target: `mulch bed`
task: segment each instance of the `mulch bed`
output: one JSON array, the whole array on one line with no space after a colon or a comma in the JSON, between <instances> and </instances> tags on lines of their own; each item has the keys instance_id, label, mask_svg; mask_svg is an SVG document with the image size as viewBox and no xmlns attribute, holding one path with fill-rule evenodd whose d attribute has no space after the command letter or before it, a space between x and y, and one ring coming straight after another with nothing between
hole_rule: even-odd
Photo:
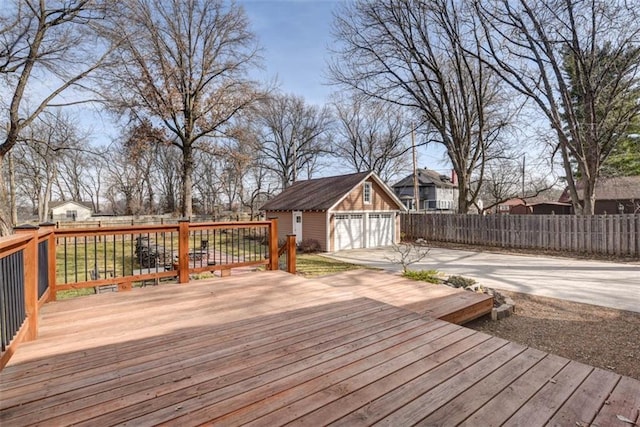
<instances>
[{"instance_id":1,"label":"mulch bed","mask_svg":"<svg viewBox=\"0 0 640 427\"><path fill-rule=\"evenodd\" d=\"M612 309L598 306L512 292L499 291L514 300L516 311L512 316L498 321L482 318L469 323L464 326L544 351L640 380L640 313Z\"/></svg>"}]
</instances>

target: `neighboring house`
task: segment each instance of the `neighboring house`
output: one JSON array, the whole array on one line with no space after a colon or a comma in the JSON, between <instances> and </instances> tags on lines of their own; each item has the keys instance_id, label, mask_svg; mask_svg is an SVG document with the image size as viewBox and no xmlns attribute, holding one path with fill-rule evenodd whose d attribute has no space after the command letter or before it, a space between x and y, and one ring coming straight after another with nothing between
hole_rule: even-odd
<instances>
[{"instance_id":1,"label":"neighboring house","mask_svg":"<svg viewBox=\"0 0 640 427\"><path fill-rule=\"evenodd\" d=\"M509 214L516 213L512 210L517 210L519 214L526 213L531 213L524 207L526 203L523 199L517 198L513 198L515 199L510 199L502 202L497 205L493 208L497 214Z\"/></svg>"},{"instance_id":2,"label":"neighboring house","mask_svg":"<svg viewBox=\"0 0 640 427\"><path fill-rule=\"evenodd\" d=\"M532 197L534 198L521 199L519 198L511 199L496 206L496 213L501 214L517 214L515 215L530 214L543 215L556 214L560 215L565 214L570 214L572 210L571 204L562 202L551 201L541 197Z\"/></svg>"},{"instance_id":3,"label":"neighboring house","mask_svg":"<svg viewBox=\"0 0 640 427\"><path fill-rule=\"evenodd\" d=\"M49 216L52 221L80 221L88 219L92 216L92 204L87 202L65 201L67 202L50 202L50 214Z\"/></svg>"},{"instance_id":4,"label":"neighboring house","mask_svg":"<svg viewBox=\"0 0 640 427\"><path fill-rule=\"evenodd\" d=\"M373 171L354 174L299 181L283 191L261 207L267 218L278 217L278 238L283 238L289 234L295 234L298 243L306 239L316 240L323 251L331 252L340 250L391 245L400 241L400 223L398 213L406 209L384 182Z\"/></svg>"},{"instance_id":5,"label":"neighboring house","mask_svg":"<svg viewBox=\"0 0 640 427\"><path fill-rule=\"evenodd\" d=\"M640 213L640 176L628 176L626 177L619 177L599 178L596 183L595 190L596 200L594 210L594 214L601 214ZM571 203L571 198L567 187L558 202ZM579 200L583 200L583 192L580 183L577 183Z\"/></svg>"},{"instance_id":6,"label":"neighboring house","mask_svg":"<svg viewBox=\"0 0 640 427\"><path fill-rule=\"evenodd\" d=\"M427 169L417 169L418 186L420 206L420 210L424 211L443 212L457 212L458 188L456 175L452 171L452 176L442 175L435 171ZM414 174L411 174L392 186L395 194L409 210L415 210L414 183Z\"/></svg>"}]
</instances>

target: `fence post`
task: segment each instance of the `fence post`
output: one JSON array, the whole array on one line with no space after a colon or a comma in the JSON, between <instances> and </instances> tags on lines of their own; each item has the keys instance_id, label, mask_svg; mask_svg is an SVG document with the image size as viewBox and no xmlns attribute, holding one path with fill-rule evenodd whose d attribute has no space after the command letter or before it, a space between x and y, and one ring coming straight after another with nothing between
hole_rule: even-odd
<instances>
[{"instance_id":1,"label":"fence post","mask_svg":"<svg viewBox=\"0 0 640 427\"><path fill-rule=\"evenodd\" d=\"M49 295L48 302L57 300L56 277L57 272L56 269L56 250L55 223L48 222L40 224L41 231L43 229L48 233L48 273Z\"/></svg>"},{"instance_id":2,"label":"fence post","mask_svg":"<svg viewBox=\"0 0 640 427\"><path fill-rule=\"evenodd\" d=\"M296 241L296 234L288 234L287 237L287 272L291 274L296 274L296 252L297 248Z\"/></svg>"},{"instance_id":3,"label":"fence post","mask_svg":"<svg viewBox=\"0 0 640 427\"><path fill-rule=\"evenodd\" d=\"M270 223L271 221L270 228L269 253L269 270L279 270L279 260L278 254L279 250L278 245L278 221L277 217L273 217L269 218Z\"/></svg>"},{"instance_id":4,"label":"fence post","mask_svg":"<svg viewBox=\"0 0 640 427\"><path fill-rule=\"evenodd\" d=\"M178 263L179 283L189 283L189 226L190 222L189 219L181 219L178 221L179 225L178 259Z\"/></svg>"},{"instance_id":5,"label":"fence post","mask_svg":"<svg viewBox=\"0 0 640 427\"><path fill-rule=\"evenodd\" d=\"M24 251L24 287L25 309L28 323L28 327L25 336L25 341L35 340L37 336L38 326L38 231L39 227L31 225L25 225L14 228L15 234L29 234L32 236L27 245Z\"/></svg>"}]
</instances>

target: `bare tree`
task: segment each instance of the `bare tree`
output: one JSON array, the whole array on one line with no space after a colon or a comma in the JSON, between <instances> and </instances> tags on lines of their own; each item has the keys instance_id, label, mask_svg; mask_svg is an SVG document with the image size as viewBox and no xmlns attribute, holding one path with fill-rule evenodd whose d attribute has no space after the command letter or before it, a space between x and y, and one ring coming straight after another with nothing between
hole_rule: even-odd
<instances>
[{"instance_id":1,"label":"bare tree","mask_svg":"<svg viewBox=\"0 0 640 427\"><path fill-rule=\"evenodd\" d=\"M638 100L638 87L640 75L640 10L637 3L621 0L501 0L493 2L475 2L477 11L482 20L487 41L483 46L487 63L514 89L530 99L546 117L557 136L555 147L561 154L571 198L576 212L593 215L595 200L595 185L603 163L625 135L629 125L640 112ZM583 201L579 200L573 168L574 161L584 194Z\"/></svg>"},{"instance_id":2,"label":"bare tree","mask_svg":"<svg viewBox=\"0 0 640 427\"><path fill-rule=\"evenodd\" d=\"M0 143L0 235L8 234L12 227L9 201L2 171L4 157L19 141L21 132L31 124L41 113L54 104L75 103L79 101L65 101L60 97L71 88L76 87L102 63L102 57L97 58L96 54L105 49L105 45L99 45L89 32L91 22L104 17L104 11L95 0L72 0L63 2L39 0L20 0L13 2L4 2L0 15L0 72L2 76L0 89L8 95L5 113L0 118L6 131ZM45 79L47 84L40 84ZM28 98L31 105L26 104Z\"/></svg>"},{"instance_id":3,"label":"bare tree","mask_svg":"<svg viewBox=\"0 0 640 427\"><path fill-rule=\"evenodd\" d=\"M543 176L539 174L540 162L534 170L526 168L521 159L513 158L503 158L489 163L485 169L485 176L479 193L482 201L482 204L476 202L476 207L480 213L490 211L500 204L511 199L520 198L524 200L536 197L553 188L558 183L554 176ZM545 165L542 169L547 169L550 165Z\"/></svg>"},{"instance_id":4,"label":"bare tree","mask_svg":"<svg viewBox=\"0 0 640 427\"><path fill-rule=\"evenodd\" d=\"M303 172L310 178L317 164L319 157L328 152L328 132L331 121L331 114L328 107L318 107L306 104L303 98L293 95L275 94L257 108L257 113L253 119L257 127L258 149L261 153L265 162L264 165L278 175L284 189L295 182Z\"/></svg>"},{"instance_id":5,"label":"bare tree","mask_svg":"<svg viewBox=\"0 0 640 427\"><path fill-rule=\"evenodd\" d=\"M244 175L244 180L243 191L240 195L240 200L243 206L249 209L250 219L259 217L259 207L266 202L273 194L278 185L273 183L272 174L265 166L261 159L254 159L249 168L248 173Z\"/></svg>"},{"instance_id":6,"label":"bare tree","mask_svg":"<svg viewBox=\"0 0 640 427\"><path fill-rule=\"evenodd\" d=\"M54 191L59 181L59 177L63 162L65 157L71 156L73 152L78 152L82 137L79 131L77 124L72 118L58 110L54 112L47 111L41 114L27 127L22 130L20 141L14 148L17 154L16 161L18 167L16 174L22 193L30 196L34 204L34 212L37 212L39 222L46 221L49 209L49 203L53 198ZM75 200L81 200L78 196Z\"/></svg>"},{"instance_id":7,"label":"bare tree","mask_svg":"<svg viewBox=\"0 0 640 427\"><path fill-rule=\"evenodd\" d=\"M194 161L194 153L200 143L221 134L228 123L236 114L261 96L247 77L248 70L258 63L256 38L249 30L249 22L243 10L234 3L228 4L221 0L132 0L119 3L120 10L108 31L113 39L125 38L117 54L119 66L111 69L111 74L106 79L112 104L116 111L132 115L139 119L147 119L155 126L161 126L171 143L180 150L182 159L182 195L181 211L183 216L191 216Z\"/></svg>"},{"instance_id":8,"label":"bare tree","mask_svg":"<svg viewBox=\"0 0 640 427\"><path fill-rule=\"evenodd\" d=\"M135 136L127 138L122 138L119 143L112 143L107 152L106 177L107 191L106 195L114 213L126 215L139 215L145 212L149 212L149 200L153 205L153 190L149 185L148 177L151 172L152 162L148 156L141 148L131 141Z\"/></svg>"},{"instance_id":9,"label":"bare tree","mask_svg":"<svg viewBox=\"0 0 640 427\"><path fill-rule=\"evenodd\" d=\"M181 199L180 188L180 176L181 164L180 157L176 155L176 146L159 144L157 147L157 170L158 178L155 184L158 187L160 208L163 213L178 213L179 200ZM194 184L196 189L207 173L198 173L198 162L196 159L196 171L197 177Z\"/></svg>"},{"instance_id":10,"label":"bare tree","mask_svg":"<svg viewBox=\"0 0 640 427\"><path fill-rule=\"evenodd\" d=\"M333 103L336 120L336 127L333 137L333 147L332 151L336 158L345 161L356 172L373 171L385 181L407 169L409 149L406 139L410 132L410 125L402 111L397 105L383 102L378 99L365 98L356 94L349 96L337 96Z\"/></svg>"},{"instance_id":11,"label":"bare tree","mask_svg":"<svg viewBox=\"0 0 640 427\"><path fill-rule=\"evenodd\" d=\"M83 195L82 200L92 202L93 212L98 213L102 212L103 207L101 202L104 179L104 174L106 170L106 157L104 148L99 147L90 152L83 152L82 161L82 173L79 177L79 187Z\"/></svg>"},{"instance_id":12,"label":"bare tree","mask_svg":"<svg viewBox=\"0 0 640 427\"><path fill-rule=\"evenodd\" d=\"M346 6L336 15L334 33L339 42L336 59L331 67L333 81L369 96L379 98L414 110L421 118L431 140L443 144L459 180L459 212L465 213L477 198L478 189L471 186L472 177L482 180L484 166L489 158L499 155L500 137L510 118L505 107L506 99L496 75L478 59L483 41L478 36L477 23L466 8L467 3L459 0L402 0L359 0Z\"/></svg>"},{"instance_id":13,"label":"bare tree","mask_svg":"<svg viewBox=\"0 0 640 427\"><path fill-rule=\"evenodd\" d=\"M221 185L221 193L226 196L227 204L227 210L231 212L236 212L236 208L244 189L244 176L252 160L250 154L230 145L225 148L221 158L220 167L217 171L217 178Z\"/></svg>"},{"instance_id":14,"label":"bare tree","mask_svg":"<svg viewBox=\"0 0 640 427\"><path fill-rule=\"evenodd\" d=\"M219 171L222 167L222 155L216 150L202 150L197 153L195 166L198 177L194 184L195 186L199 207L198 211L203 214L208 215L217 215L217 209L221 203L220 196L223 190L221 181L218 179Z\"/></svg>"}]
</instances>

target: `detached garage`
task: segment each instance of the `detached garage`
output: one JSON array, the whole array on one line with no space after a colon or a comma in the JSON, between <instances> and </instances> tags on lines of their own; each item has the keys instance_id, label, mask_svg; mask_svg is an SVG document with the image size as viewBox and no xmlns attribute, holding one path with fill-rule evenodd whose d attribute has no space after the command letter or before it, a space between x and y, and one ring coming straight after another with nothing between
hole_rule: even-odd
<instances>
[{"instance_id":1,"label":"detached garage","mask_svg":"<svg viewBox=\"0 0 640 427\"><path fill-rule=\"evenodd\" d=\"M367 248L391 245L400 241L399 220L398 212L406 210L404 206L389 187L381 181L377 175L371 172L366 172L297 182L269 201L262 207L267 217L277 217L279 239L295 233L297 242L307 239L317 240L323 251L330 252L349 249Z\"/></svg>"}]
</instances>

